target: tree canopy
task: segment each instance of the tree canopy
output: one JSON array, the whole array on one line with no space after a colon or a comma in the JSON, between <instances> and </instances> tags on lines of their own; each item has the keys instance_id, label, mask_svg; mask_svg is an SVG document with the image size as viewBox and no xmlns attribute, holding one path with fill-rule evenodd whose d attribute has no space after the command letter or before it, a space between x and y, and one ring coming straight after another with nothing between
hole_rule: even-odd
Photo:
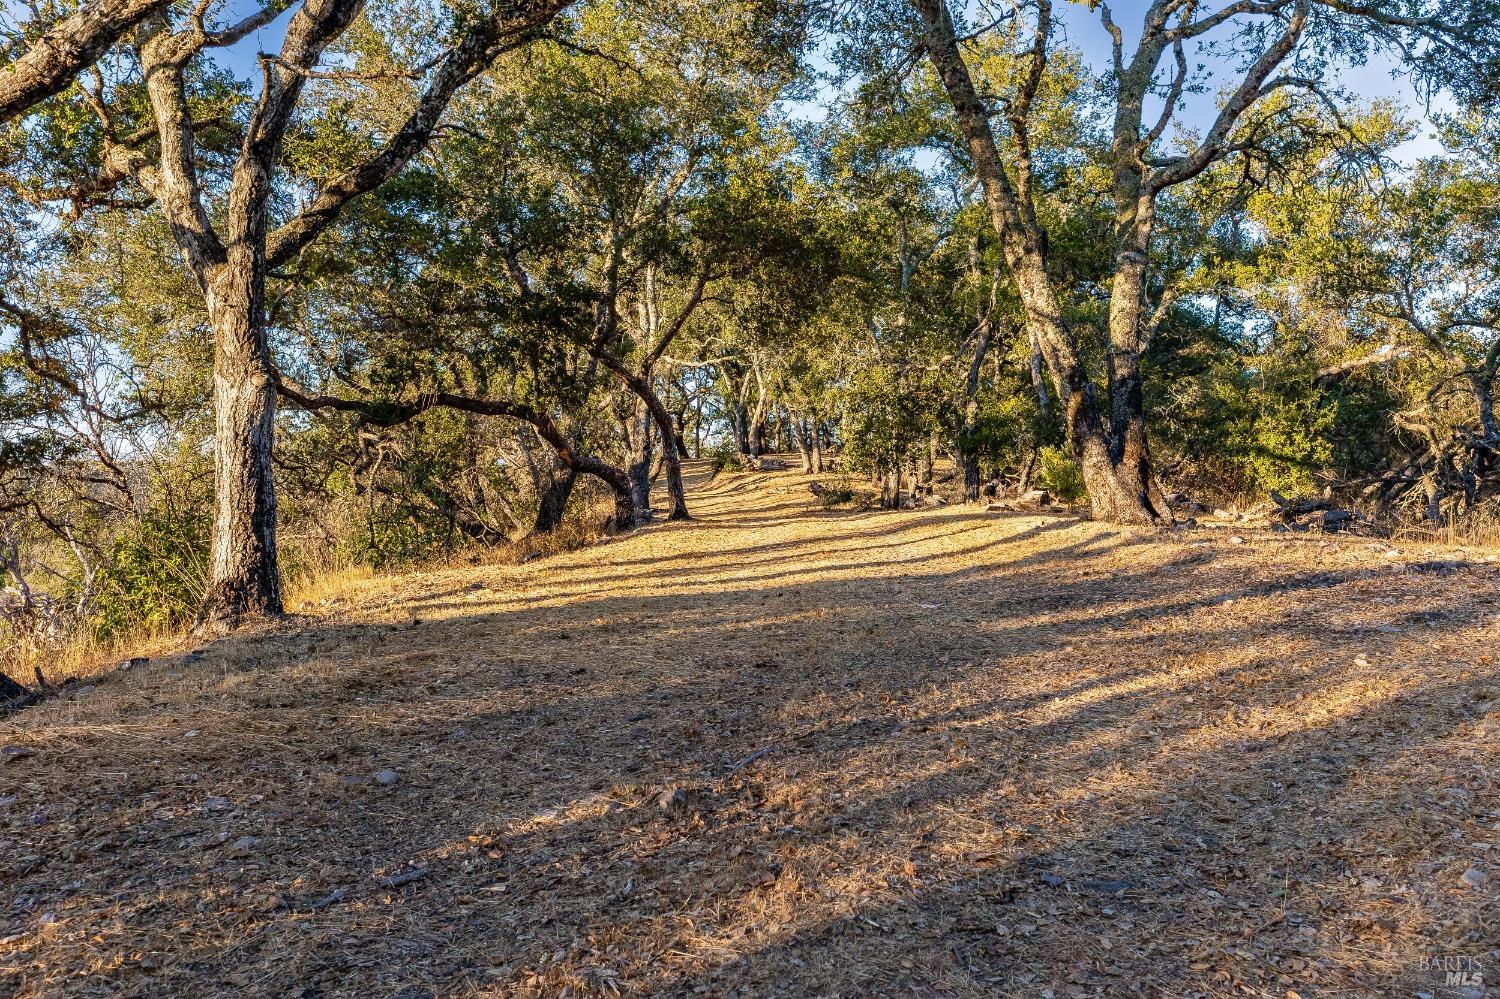
<instances>
[{"instance_id":1,"label":"tree canopy","mask_svg":"<svg viewBox=\"0 0 1500 999\"><path fill-rule=\"evenodd\" d=\"M349 563L396 565L691 516L681 462L752 468L776 451L832 482L824 493L900 507L950 482L962 501L1041 487L1099 519L1158 526L1182 519L1181 495L1219 504L1267 494L1332 498L1380 523L1454 524L1500 503L1500 182L1492 107L1500 82L1500 20L1492 0L1233 0L1217 4L1161 0L1122 11L1042 0L958 8L939 0L869 0L836 6L790 0L434 0L422 3L275 0L232 19L225 5L102 1L26 8L0 24L0 549L11 586L3 610L16 642L194 623L211 631L283 609L283 577ZM1391 77L1396 98L1361 95L1371 74Z\"/></svg>"}]
</instances>

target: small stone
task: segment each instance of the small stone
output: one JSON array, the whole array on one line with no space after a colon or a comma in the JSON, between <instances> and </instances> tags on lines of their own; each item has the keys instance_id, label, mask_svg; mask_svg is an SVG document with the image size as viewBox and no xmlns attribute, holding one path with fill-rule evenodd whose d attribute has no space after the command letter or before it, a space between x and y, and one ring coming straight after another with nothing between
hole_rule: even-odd
<instances>
[{"instance_id":1,"label":"small stone","mask_svg":"<svg viewBox=\"0 0 1500 999\"><path fill-rule=\"evenodd\" d=\"M259 841L257 837L247 835L239 837L229 848L234 852L245 853L251 851L258 845Z\"/></svg>"},{"instance_id":2,"label":"small stone","mask_svg":"<svg viewBox=\"0 0 1500 999\"><path fill-rule=\"evenodd\" d=\"M202 733L198 730L190 730L184 733L184 738L198 738Z\"/></svg>"},{"instance_id":3,"label":"small stone","mask_svg":"<svg viewBox=\"0 0 1500 999\"><path fill-rule=\"evenodd\" d=\"M1235 545L1241 545L1245 543L1245 538L1238 535L1230 535L1227 539L1228 543Z\"/></svg>"},{"instance_id":4,"label":"small stone","mask_svg":"<svg viewBox=\"0 0 1500 999\"><path fill-rule=\"evenodd\" d=\"M686 793L680 788L672 788L663 791L657 798L656 803L658 808L665 812L669 812L681 810L687 807L688 802Z\"/></svg>"},{"instance_id":5,"label":"small stone","mask_svg":"<svg viewBox=\"0 0 1500 999\"><path fill-rule=\"evenodd\" d=\"M1050 872L1043 872L1040 876L1041 880L1050 887L1060 887L1065 883L1065 879L1056 873Z\"/></svg>"},{"instance_id":6,"label":"small stone","mask_svg":"<svg viewBox=\"0 0 1500 999\"><path fill-rule=\"evenodd\" d=\"M1464 883L1467 887L1478 887L1486 883L1488 879L1488 875L1483 871L1476 868L1470 868L1463 873L1460 877L1460 881Z\"/></svg>"},{"instance_id":7,"label":"small stone","mask_svg":"<svg viewBox=\"0 0 1500 999\"><path fill-rule=\"evenodd\" d=\"M30 747L13 744L8 744L0 748L0 761L8 763L34 756L35 752Z\"/></svg>"},{"instance_id":8,"label":"small stone","mask_svg":"<svg viewBox=\"0 0 1500 999\"><path fill-rule=\"evenodd\" d=\"M380 784L384 786L395 786L398 782L399 776L394 769L387 768L379 771L375 776L375 780Z\"/></svg>"},{"instance_id":9,"label":"small stone","mask_svg":"<svg viewBox=\"0 0 1500 999\"><path fill-rule=\"evenodd\" d=\"M202 806L203 810L211 812L223 811L231 808L231 803L227 797L219 796L212 796L205 800Z\"/></svg>"}]
</instances>

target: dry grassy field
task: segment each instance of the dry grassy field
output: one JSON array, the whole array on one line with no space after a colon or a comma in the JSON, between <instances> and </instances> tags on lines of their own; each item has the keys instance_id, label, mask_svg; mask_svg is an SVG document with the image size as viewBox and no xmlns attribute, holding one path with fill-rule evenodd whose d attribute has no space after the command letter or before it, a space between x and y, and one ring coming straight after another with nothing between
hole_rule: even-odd
<instances>
[{"instance_id":1,"label":"dry grassy field","mask_svg":"<svg viewBox=\"0 0 1500 999\"><path fill-rule=\"evenodd\" d=\"M1353 539L1125 531L1064 516L1022 516L957 508L896 512L822 511L796 473L705 476L698 470L692 523L658 525L588 549L505 566L360 581L284 623L99 679L88 689L0 720L0 994L19 996L840 996L1482 996L1500 983L1500 569L1482 556ZM1485 968L1485 978L1447 984L1435 961Z\"/></svg>"}]
</instances>

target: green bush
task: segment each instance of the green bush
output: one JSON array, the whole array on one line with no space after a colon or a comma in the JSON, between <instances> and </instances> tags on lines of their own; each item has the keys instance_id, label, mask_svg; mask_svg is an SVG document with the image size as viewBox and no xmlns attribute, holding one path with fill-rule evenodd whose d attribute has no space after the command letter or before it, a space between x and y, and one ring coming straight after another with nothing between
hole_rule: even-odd
<instances>
[{"instance_id":1,"label":"green bush","mask_svg":"<svg viewBox=\"0 0 1500 999\"><path fill-rule=\"evenodd\" d=\"M1086 497L1087 493L1081 469L1076 461L1060 448L1048 445L1040 449L1041 481L1053 497L1072 506Z\"/></svg>"},{"instance_id":2,"label":"green bush","mask_svg":"<svg viewBox=\"0 0 1500 999\"><path fill-rule=\"evenodd\" d=\"M839 472L824 479L821 484L821 491L818 496L820 503L826 510L854 501L855 493L852 476L847 472Z\"/></svg>"},{"instance_id":3,"label":"green bush","mask_svg":"<svg viewBox=\"0 0 1500 999\"><path fill-rule=\"evenodd\" d=\"M203 511L154 508L133 524L114 542L109 565L101 574L95 607L95 632L102 640L138 629L167 629L181 626L191 620L203 592L207 578L210 528L209 518Z\"/></svg>"},{"instance_id":4,"label":"green bush","mask_svg":"<svg viewBox=\"0 0 1500 999\"><path fill-rule=\"evenodd\" d=\"M706 449L704 453L713 471L736 471L742 468L738 460L738 449L735 441L731 437L719 440Z\"/></svg>"}]
</instances>

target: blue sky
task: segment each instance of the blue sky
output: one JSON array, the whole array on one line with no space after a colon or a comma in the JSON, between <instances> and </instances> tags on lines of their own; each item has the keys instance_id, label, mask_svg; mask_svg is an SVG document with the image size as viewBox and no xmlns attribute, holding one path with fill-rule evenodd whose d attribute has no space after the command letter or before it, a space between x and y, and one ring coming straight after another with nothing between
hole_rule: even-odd
<instances>
[{"instance_id":1,"label":"blue sky","mask_svg":"<svg viewBox=\"0 0 1500 999\"><path fill-rule=\"evenodd\" d=\"M1434 136L1431 121L1421 104L1410 80L1394 76L1397 65L1387 59L1378 59L1361 66L1343 66L1338 77L1324 82L1336 85L1363 102L1388 99L1407 109L1407 117L1418 125L1419 134L1399 150L1400 159L1409 160L1440 152L1442 147ZM1098 15L1077 2L1058 7L1067 43L1082 51L1091 67L1102 68L1111 64L1111 41ZM1181 120L1187 126L1202 130L1215 112L1215 91L1234 80L1229 72L1233 67L1226 67L1224 78L1209 82L1210 92L1189 98L1184 104ZM1124 34L1127 57L1132 50L1149 3L1142 0L1123 0L1111 5L1112 18ZM1433 109L1441 113L1451 107L1446 101L1438 100ZM1213 61L1205 59L1212 71ZM1190 65L1196 62L1189 52Z\"/></svg>"},{"instance_id":2,"label":"blue sky","mask_svg":"<svg viewBox=\"0 0 1500 999\"><path fill-rule=\"evenodd\" d=\"M1408 162L1443 151L1432 122L1410 80L1396 76L1397 65L1384 58L1363 65L1341 67L1340 76L1327 82L1351 94L1362 103L1388 99L1405 109L1405 117L1415 125L1417 134L1397 150L1397 159ZM1112 63L1111 41L1097 12L1078 2L1057 4L1056 11L1060 45L1080 51L1091 70L1097 72L1107 69ZM1185 95L1176 120L1178 126L1201 134L1216 113L1218 93L1236 80L1232 66L1224 65L1219 57L1211 55L1196 59L1190 50L1189 61L1191 67L1202 61L1209 72L1218 74L1205 81L1205 93ZM1134 48L1150 0L1121 0L1111 6L1111 16L1122 32L1127 58ZM797 103L789 108L794 117L816 120L822 117L822 107L833 95L825 92L820 100ZM1440 95L1431 109L1439 114L1451 110L1452 104ZM815 54L812 64L819 69L832 70L827 60ZM1223 32L1209 38L1224 38ZM1164 71L1171 59L1164 59Z\"/></svg>"},{"instance_id":3,"label":"blue sky","mask_svg":"<svg viewBox=\"0 0 1500 999\"><path fill-rule=\"evenodd\" d=\"M1388 97L1407 109L1408 117L1418 124L1419 135L1400 149L1401 159L1410 160L1442 151L1427 115L1409 80L1394 78L1392 62L1376 61L1363 66L1345 68L1336 83L1365 101ZM1102 69L1110 63L1110 42L1096 12L1077 2L1060 4L1056 9L1064 42L1081 51L1092 68ZM290 11L232 48L218 52L216 57L238 75L257 83L260 76L255 54L274 50L279 46ZM1125 34L1127 50L1132 46L1149 0L1116 0L1111 15ZM1184 127L1200 130L1214 112L1215 90L1224 80L1210 82L1210 92L1189 98L1179 118ZM214 17L216 25L228 25L260 8L259 0L231 0ZM817 101L798 105L791 110L799 117L815 118L821 116ZM18 0L0 0L0 6L14 17L18 11ZM1440 98L1435 107L1441 112L1450 106Z\"/></svg>"}]
</instances>

